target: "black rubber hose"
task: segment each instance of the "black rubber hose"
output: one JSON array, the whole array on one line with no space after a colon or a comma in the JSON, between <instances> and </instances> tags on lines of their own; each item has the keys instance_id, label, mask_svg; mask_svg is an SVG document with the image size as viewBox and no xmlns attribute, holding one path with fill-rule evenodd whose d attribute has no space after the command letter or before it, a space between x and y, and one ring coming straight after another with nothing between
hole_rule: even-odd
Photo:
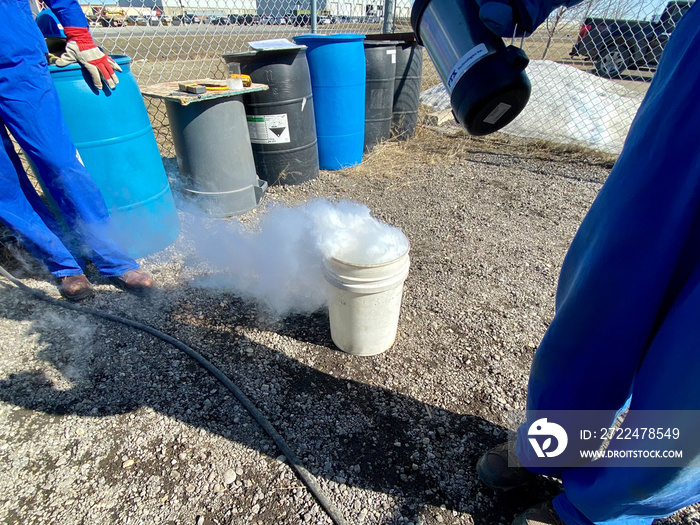
<instances>
[{"instance_id":1,"label":"black rubber hose","mask_svg":"<svg viewBox=\"0 0 700 525\"><path fill-rule=\"evenodd\" d=\"M229 389L260 426L273 440L280 450L286 457L293 468L315 497L319 503L336 525L348 525L340 511L327 496L314 477L303 465L300 460L281 436L251 401L227 376L195 350L171 336L138 322L91 308L77 305L64 300L58 300L47 295L43 292L30 287L21 282L0 266L0 274L21 289L48 303L122 324L145 332L174 346L188 355Z\"/></svg>"}]
</instances>

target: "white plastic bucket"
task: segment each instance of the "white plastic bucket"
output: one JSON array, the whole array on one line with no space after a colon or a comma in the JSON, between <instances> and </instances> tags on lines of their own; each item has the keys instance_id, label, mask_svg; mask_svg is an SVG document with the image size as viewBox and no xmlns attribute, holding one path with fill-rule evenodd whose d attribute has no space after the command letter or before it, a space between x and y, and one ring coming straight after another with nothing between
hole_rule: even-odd
<instances>
[{"instance_id":1,"label":"white plastic bucket","mask_svg":"<svg viewBox=\"0 0 700 525\"><path fill-rule=\"evenodd\" d=\"M371 265L351 263L334 258L324 260L324 272L327 283L331 338L338 348L353 355L376 355L389 349L395 343L402 298L403 284L408 274L410 262L407 250L401 257L389 262Z\"/></svg>"}]
</instances>

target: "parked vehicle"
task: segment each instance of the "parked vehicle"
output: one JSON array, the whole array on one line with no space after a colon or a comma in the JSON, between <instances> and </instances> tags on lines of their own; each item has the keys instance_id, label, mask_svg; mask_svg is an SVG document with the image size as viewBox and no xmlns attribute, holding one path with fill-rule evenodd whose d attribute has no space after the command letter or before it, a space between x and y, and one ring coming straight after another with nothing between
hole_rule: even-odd
<instances>
[{"instance_id":1,"label":"parked vehicle","mask_svg":"<svg viewBox=\"0 0 700 525\"><path fill-rule=\"evenodd\" d=\"M301 27L306 26L310 24L310 14L302 13L298 13L300 14L293 15L292 24L295 26L297 26Z\"/></svg>"},{"instance_id":2,"label":"parked vehicle","mask_svg":"<svg viewBox=\"0 0 700 525\"><path fill-rule=\"evenodd\" d=\"M103 6L91 6L92 13L87 15L87 19L91 24L104 27L122 27L125 23L126 17L126 13L125 9Z\"/></svg>"},{"instance_id":3,"label":"parked vehicle","mask_svg":"<svg viewBox=\"0 0 700 525\"><path fill-rule=\"evenodd\" d=\"M211 24L214 25L231 25L231 21L228 15L224 16L218 16L213 19L212 18Z\"/></svg>"},{"instance_id":4,"label":"parked vehicle","mask_svg":"<svg viewBox=\"0 0 700 525\"><path fill-rule=\"evenodd\" d=\"M196 24L202 23L200 19L197 15L189 14L183 15L177 15L173 17L172 21L172 25Z\"/></svg>"},{"instance_id":5,"label":"parked vehicle","mask_svg":"<svg viewBox=\"0 0 700 525\"><path fill-rule=\"evenodd\" d=\"M231 22L231 23L241 25L247 25L246 26L259 24L260 19L258 15L248 14L240 14L238 15L232 14L228 16Z\"/></svg>"},{"instance_id":6,"label":"parked vehicle","mask_svg":"<svg viewBox=\"0 0 700 525\"><path fill-rule=\"evenodd\" d=\"M125 25L134 26L134 25L139 26L148 26L148 21L145 17L141 16L134 15L130 15L125 17L124 23Z\"/></svg>"},{"instance_id":7,"label":"parked vehicle","mask_svg":"<svg viewBox=\"0 0 700 525\"><path fill-rule=\"evenodd\" d=\"M144 16L144 17L148 26L155 26L164 25L162 19L162 17L156 16Z\"/></svg>"},{"instance_id":8,"label":"parked vehicle","mask_svg":"<svg viewBox=\"0 0 700 525\"><path fill-rule=\"evenodd\" d=\"M625 70L644 68L655 69L667 42L676 25L693 4L692 0L675 0L668 3L657 21L642 21L596 18L587 18L581 27L577 41L570 53L572 57L581 56L594 62L597 74L606 78L618 78Z\"/></svg>"}]
</instances>

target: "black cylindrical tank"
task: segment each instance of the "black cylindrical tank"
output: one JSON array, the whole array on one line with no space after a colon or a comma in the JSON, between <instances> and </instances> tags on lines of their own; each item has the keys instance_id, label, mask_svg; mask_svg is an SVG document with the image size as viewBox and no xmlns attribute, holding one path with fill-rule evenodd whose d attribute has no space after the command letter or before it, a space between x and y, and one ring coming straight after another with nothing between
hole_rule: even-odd
<instances>
[{"instance_id":1,"label":"black cylindrical tank","mask_svg":"<svg viewBox=\"0 0 700 525\"><path fill-rule=\"evenodd\" d=\"M270 184L298 184L317 177L319 173L319 162L315 119L310 76L305 45L289 49L263 50L223 55L225 62L229 64L238 63L242 74L249 75L254 83L261 83L269 86L269 90L256 92L244 95L247 122L258 176Z\"/></svg>"},{"instance_id":2,"label":"black cylindrical tank","mask_svg":"<svg viewBox=\"0 0 700 525\"><path fill-rule=\"evenodd\" d=\"M364 148L366 152L371 151L375 145L391 137L391 128L393 109L394 88L396 72L396 42L388 41L375 41L368 40L364 41L366 69L365 124L365 131Z\"/></svg>"},{"instance_id":3,"label":"black cylindrical tank","mask_svg":"<svg viewBox=\"0 0 700 525\"><path fill-rule=\"evenodd\" d=\"M414 42L399 42L396 47L396 55L397 65L394 89L394 102L392 122L392 134L400 140L406 140L414 135L417 123L422 72L423 48Z\"/></svg>"}]
</instances>

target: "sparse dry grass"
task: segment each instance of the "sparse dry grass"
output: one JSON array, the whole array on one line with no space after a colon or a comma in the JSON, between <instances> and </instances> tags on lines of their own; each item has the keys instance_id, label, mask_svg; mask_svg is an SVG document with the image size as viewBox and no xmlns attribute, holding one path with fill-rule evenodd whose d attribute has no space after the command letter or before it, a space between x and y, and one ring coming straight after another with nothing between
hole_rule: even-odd
<instances>
[{"instance_id":1,"label":"sparse dry grass","mask_svg":"<svg viewBox=\"0 0 700 525\"><path fill-rule=\"evenodd\" d=\"M608 168L612 168L617 159L617 155L615 155L584 147L583 146L562 144L544 140L529 140L521 139L522 143L519 147L531 158L542 159L553 159L576 163L584 163Z\"/></svg>"},{"instance_id":2,"label":"sparse dry grass","mask_svg":"<svg viewBox=\"0 0 700 525\"><path fill-rule=\"evenodd\" d=\"M579 146L559 144L542 140L524 139L502 133L481 137L469 136L460 128L455 125L446 125L435 127L418 124L414 137L407 140L390 139L376 146L373 151L365 155L361 164L345 170L349 177L377 177L390 179L404 176L427 166L433 166L451 164L465 160L476 154L500 154L533 159L573 163L580 163L611 168L616 160L616 156Z\"/></svg>"},{"instance_id":3,"label":"sparse dry grass","mask_svg":"<svg viewBox=\"0 0 700 525\"><path fill-rule=\"evenodd\" d=\"M479 144L482 152L510 154L532 159L572 163L584 163L590 165L611 168L614 164L618 156L586 147L572 144L563 144L545 140L519 137L503 133L496 133L490 136L478 137L467 137L472 143Z\"/></svg>"},{"instance_id":4,"label":"sparse dry grass","mask_svg":"<svg viewBox=\"0 0 700 525\"><path fill-rule=\"evenodd\" d=\"M348 175L354 177L364 177L368 176L390 178L403 175L419 168L437 165L463 158L467 152L468 138L458 130L459 135L449 136L426 126L419 125L414 136L406 141L393 138L377 145L372 152L365 155L361 164L346 170Z\"/></svg>"}]
</instances>

